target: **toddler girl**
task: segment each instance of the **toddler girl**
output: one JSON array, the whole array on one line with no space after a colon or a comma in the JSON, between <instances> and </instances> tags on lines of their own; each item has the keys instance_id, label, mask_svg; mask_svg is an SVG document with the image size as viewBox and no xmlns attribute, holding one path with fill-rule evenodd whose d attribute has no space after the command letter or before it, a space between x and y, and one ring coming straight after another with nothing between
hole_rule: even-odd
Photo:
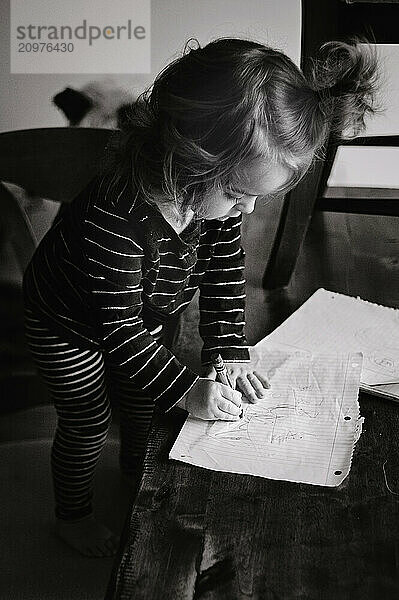
<instances>
[{"instance_id":1,"label":"toddler girl","mask_svg":"<svg viewBox=\"0 0 399 600\"><path fill-rule=\"evenodd\" d=\"M250 40L220 38L201 48L190 49L164 69L134 104L110 147L104 167L58 218L39 246L24 276L27 337L34 359L54 401L58 420L52 451L52 463L57 531L69 544L87 556L105 556L115 552L118 539L92 516L92 486L95 467L106 439L111 417L110 398L116 399L120 407L121 467L127 474L139 472L154 405L167 412L177 405L200 419L238 420L243 393L251 403L262 397L267 382L250 368L248 347L244 333L244 257L240 236L242 215L252 213L257 198L268 199L288 192L305 173L330 133L362 129L365 112L372 110L375 57L366 44L327 43L308 80L285 54ZM203 340L202 359L206 376L200 376L179 361L163 342L164 325L181 314L199 288L200 334ZM212 353L222 354L235 389L216 383L210 364Z\"/></svg>"}]
</instances>

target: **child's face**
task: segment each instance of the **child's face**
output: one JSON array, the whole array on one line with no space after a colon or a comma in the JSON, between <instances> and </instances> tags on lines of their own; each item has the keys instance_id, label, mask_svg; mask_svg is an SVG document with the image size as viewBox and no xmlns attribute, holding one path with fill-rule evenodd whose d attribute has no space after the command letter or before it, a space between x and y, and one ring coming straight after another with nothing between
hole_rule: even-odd
<instances>
[{"instance_id":1,"label":"child's face","mask_svg":"<svg viewBox=\"0 0 399 600\"><path fill-rule=\"evenodd\" d=\"M289 181L290 175L288 168L281 164L265 165L264 161L260 160L252 163L250 167L243 168L239 175L239 179L234 187L215 193L210 192L204 196L202 217L205 219L213 219L224 220L230 217L239 216L240 213L247 214L252 213L255 207L255 203L258 196L267 197L275 194Z\"/></svg>"}]
</instances>

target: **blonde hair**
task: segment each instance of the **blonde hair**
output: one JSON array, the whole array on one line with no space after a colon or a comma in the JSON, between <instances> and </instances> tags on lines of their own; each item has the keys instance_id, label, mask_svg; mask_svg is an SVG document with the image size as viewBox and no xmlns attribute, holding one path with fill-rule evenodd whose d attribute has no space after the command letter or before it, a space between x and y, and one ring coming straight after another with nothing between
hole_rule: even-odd
<instances>
[{"instance_id":1,"label":"blonde hair","mask_svg":"<svg viewBox=\"0 0 399 600\"><path fill-rule=\"evenodd\" d=\"M322 47L312 66L310 74L307 78L287 55L277 50L253 41L235 38L219 38L202 47L191 48L187 41L182 55L168 65L130 107L122 128L109 147L109 166L121 177L131 177L133 187L150 202L172 202L182 214L188 208L199 209L204 194L211 189L224 189L233 184L241 168L256 158L264 157L265 161L279 162L288 167L293 175L285 189L292 188L310 167L315 156L320 155L329 135L340 137L349 128L356 135L364 128L365 114L374 112L377 75L377 62L374 47L357 40L346 42L329 42Z\"/></svg>"}]
</instances>

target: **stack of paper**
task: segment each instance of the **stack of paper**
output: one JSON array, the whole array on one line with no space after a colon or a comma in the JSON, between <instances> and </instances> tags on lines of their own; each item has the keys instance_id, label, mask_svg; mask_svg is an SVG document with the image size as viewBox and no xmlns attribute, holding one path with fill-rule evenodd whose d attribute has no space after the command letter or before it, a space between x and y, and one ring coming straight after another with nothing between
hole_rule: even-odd
<instances>
[{"instance_id":1,"label":"stack of paper","mask_svg":"<svg viewBox=\"0 0 399 600\"><path fill-rule=\"evenodd\" d=\"M302 349L314 352L362 352L364 358L361 379L361 388L377 395L399 400L399 310L378 305L359 299L328 291L321 288L277 329L254 347L258 349L271 343L291 349Z\"/></svg>"}]
</instances>

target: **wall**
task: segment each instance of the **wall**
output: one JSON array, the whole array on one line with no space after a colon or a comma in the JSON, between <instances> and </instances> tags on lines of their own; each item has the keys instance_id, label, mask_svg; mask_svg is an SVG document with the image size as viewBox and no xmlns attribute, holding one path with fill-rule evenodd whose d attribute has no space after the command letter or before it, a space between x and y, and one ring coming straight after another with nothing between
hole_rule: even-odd
<instances>
[{"instance_id":1,"label":"wall","mask_svg":"<svg viewBox=\"0 0 399 600\"><path fill-rule=\"evenodd\" d=\"M219 36L234 35L252 38L282 49L298 64L300 53L300 0L196 0L152 0L151 6L152 10L152 71L151 75L120 75L112 77L112 81L137 95L150 84L157 73L172 59L179 55L187 38L197 37L202 45ZM1 103L0 108L0 131L38 127L65 126L65 118L51 103L51 97L66 86L78 88L88 82L110 76L53 74L49 75L11 75L9 65L9 0L1 0L0 5L0 45L3 61L0 68ZM379 99L383 112L367 121L366 135L399 134L399 46L381 46L379 50L383 84ZM388 164L396 165L396 155L392 152L379 163L379 155L368 155L365 163L359 163L359 155L355 149L346 148L339 156L329 181L329 185L359 185L359 177L367 176L362 185L382 186ZM399 170L389 167L390 172L389 183L392 187L399 187Z\"/></svg>"},{"instance_id":2,"label":"wall","mask_svg":"<svg viewBox=\"0 0 399 600\"><path fill-rule=\"evenodd\" d=\"M231 35L251 38L277 47L285 52L298 63L300 54L300 0L246 0L152 0L151 6L152 74L148 76L142 75L119 75L111 78L117 85L125 87L136 95L149 85L157 73L172 59L178 56L184 46L184 42L191 37L197 37L202 45L215 37ZM51 103L50 98L67 86L78 88L91 80L104 78L98 75L44 74L11 75L9 57L9 0L1 0L0 5L0 44L3 60L0 73L1 102L0 107L0 131L39 127L65 126L65 121L62 114Z\"/></svg>"},{"instance_id":3,"label":"wall","mask_svg":"<svg viewBox=\"0 0 399 600\"><path fill-rule=\"evenodd\" d=\"M399 188L399 171L397 167L399 155L399 148L372 148L340 147L328 181L328 186L349 187L382 187ZM382 44L377 46L379 62L379 90L377 101L379 112L371 118L366 118L366 130L362 135L370 136L387 135L399 135L399 45L386 45Z\"/></svg>"}]
</instances>

